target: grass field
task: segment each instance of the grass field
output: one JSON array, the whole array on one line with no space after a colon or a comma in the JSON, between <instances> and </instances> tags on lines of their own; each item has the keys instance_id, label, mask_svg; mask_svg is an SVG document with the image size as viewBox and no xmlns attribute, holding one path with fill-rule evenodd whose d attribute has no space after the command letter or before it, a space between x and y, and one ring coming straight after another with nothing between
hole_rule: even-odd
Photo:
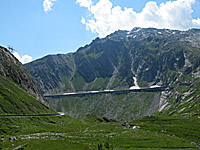
<instances>
[{"instance_id":1,"label":"grass field","mask_svg":"<svg viewBox=\"0 0 200 150\"><path fill-rule=\"evenodd\" d=\"M65 149L74 150L90 150L96 149L101 150L105 149L124 150L151 150L188 149L199 149L198 144L200 144L199 131L200 119L194 117L189 119L185 118L165 117L147 117L128 123L119 123L104 117L98 117L94 115L89 115L83 119L75 119L66 115L64 116L41 117L7 118L0 118L0 149L33 149L44 150L42 149L57 150ZM140 129L132 129L133 126L140 126Z\"/></svg>"}]
</instances>

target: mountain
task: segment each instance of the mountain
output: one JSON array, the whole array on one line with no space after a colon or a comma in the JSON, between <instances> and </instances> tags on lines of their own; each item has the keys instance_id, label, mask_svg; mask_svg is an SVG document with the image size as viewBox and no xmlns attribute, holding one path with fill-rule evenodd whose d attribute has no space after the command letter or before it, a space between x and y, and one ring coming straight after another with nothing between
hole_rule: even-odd
<instances>
[{"instance_id":1,"label":"mountain","mask_svg":"<svg viewBox=\"0 0 200 150\"><path fill-rule=\"evenodd\" d=\"M114 116L119 119L120 113L126 112L127 105L130 110L128 114L124 114L123 117L132 115L137 117L142 111L144 115L150 115L157 112L161 112L161 114L190 114L194 115L199 113L199 104L200 54L200 29L191 29L187 31L170 30L166 29L144 28L135 28L130 31L118 31L101 39L97 38L87 45L78 49L75 53L54 55L50 55L25 65L37 82L40 88L44 94L62 93L67 92L95 90L122 89L127 89L133 86L148 87L167 86L169 91L161 92L156 96L156 93L148 98L147 93L143 93L147 96L139 99L143 94L127 95L125 99L116 98L112 96L91 98L95 100L88 102L80 101L89 97L78 98L77 102L66 102L66 100L49 101L55 109L59 109L75 116L81 116L86 115L88 111L86 108L92 108L91 112L99 111L102 109L95 110L96 106L95 99L101 100L97 107L105 108L105 111L99 115ZM105 103L110 101L113 106L115 103L115 99L119 99L115 108ZM85 112L81 115L77 108L78 103L83 103L78 108ZM114 115L112 110L122 110ZM141 105L141 110L133 104ZM119 107L122 100L124 107ZM144 109L148 105L149 109Z\"/></svg>"},{"instance_id":2,"label":"mountain","mask_svg":"<svg viewBox=\"0 0 200 150\"><path fill-rule=\"evenodd\" d=\"M80 48L75 53L54 55L50 55L25 65L25 66L30 72L36 80L43 92L46 93L73 91L108 89L113 89L117 87L125 87L127 88L134 85L133 77L137 77L138 82L140 86L150 86L154 84L167 85L175 79L168 73L179 70L184 73L188 74L199 66L200 62L199 58L200 56L199 50L200 30L194 29L183 31L170 30L147 28L149 29L135 28L131 31L118 31L102 39L97 38L90 44ZM97 87L93 87L96 82L101 82L102 84Z\"/></svg>"},{"instance_id":3,"label":"mountain","mask_svg":"<svg viewBox=\"0 0 200 150\"><path fill-rule=\"evenodd\" d=\"M55 112L49 108L45 105L40 102L46 103L35 81L32 77L19 61L5 48L4 47L0 47L0 114L33 114L50 113Z\"/></svg>"},{"instance_id":4,"label":"mountain","mask_svg":"<svg viewBox=\"0 0 200 150\"><path fill-rule=\"evenodd\" d=\"M53 55L42 58L26 65L37 80L38 84L45 94L52 93L85 90L122 89L133 88L148 87L167 86L166 91L146 92L135 92L123 94L104 94L47 99L52 108L66 113L78 118L73 118L67 115L51 116L34 116L14 117L0 116L0 149L25 149L36 150L51 149L55 150L66 149L72 150L135 149L146 149L150 150L161 149L200 149L200 143L199 138L200 132L199 128L200 120L200 86L199 47L199 30L177 31L135 28L131 32L123 31L116 32L103 39L96 39L91 44L79 49L77 52L64 55ZM33 114L56 113L40 102L36 97L42 98L35 82L27 71L7 49L0 47L0 114ZM167 42L162 42L164 38ZM173 39L169 38L171 35Z\"/></svg>"}]
</instances>

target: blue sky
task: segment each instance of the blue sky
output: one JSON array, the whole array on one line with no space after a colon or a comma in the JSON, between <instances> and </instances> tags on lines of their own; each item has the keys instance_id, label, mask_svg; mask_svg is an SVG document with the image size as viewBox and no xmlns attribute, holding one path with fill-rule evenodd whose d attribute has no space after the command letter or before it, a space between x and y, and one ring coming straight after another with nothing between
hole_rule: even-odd
<instances>
[{"instance_id":1,"label":"blue sky","mask_svg":"<svg viewBox=\"0 0 200 150\"><path fill-rule=\"evenodd\" d=\"M186 30L193 27L200 28L200 4L200 0L174 0L172 1L166 0L92 0L0 0L0 16L1 20L0 25L0 45L7 47L10 45L15 49L15 55L24 63L41 57L50 54L75 52L79 47L89 43L98 36L103 37L117 30L131 30L134 26L143 27L150 27Z\"/></svg>"}]
</instances>

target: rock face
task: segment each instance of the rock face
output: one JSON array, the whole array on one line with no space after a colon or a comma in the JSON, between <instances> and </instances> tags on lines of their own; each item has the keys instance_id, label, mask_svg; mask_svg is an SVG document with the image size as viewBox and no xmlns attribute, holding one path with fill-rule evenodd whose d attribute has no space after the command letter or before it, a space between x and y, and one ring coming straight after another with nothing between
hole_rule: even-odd
<instances>
[{"instance_id":1,"label":"rock face","mask_svg":"<svg viewBox=\"0 0 200 150\"><path fill-rule=\"evenodd\" d=\"M29 73L17 59L5 48L0 46L0 75L5 76L3 77L8 77L12 80L22 88L37 99L38 100L44 103L46 103L45 102L37 85L35 81Z\"/></svg>"},{"instance_id":2,"label":"rock face","mask_svg":"<svg viewBox=\"0 0 200 150\"><path fill-rule=\"evenodd\" d=\"M36 79L38 84L44 93L50 93L54 91L56 89L54 88L63 87L63 83L64 77L68 77L72 76L74 69L75 66L74 65L72 54L64 55L60 54L58 55L50 55L38 60L33 62L33 65L29 64L31 63L25 65L25 66L32 74L33 75L34 73L34 78Z\"/></svg>"},{"instance_id":3,"label":"rock face","mask_svg":"<svg viewBox=\"0 0 200 150\"><path fill-rule=\"evenodd\" d=\"M170 90L168 93L162 93L161 100L158 104L158 110L167 110L173 106L178 105L182 105L182 96L189 91L187 90L179 90L184 86L189 87L196 84L189 85L189 83L195 83L199 80L200 52L200 30L196 29L192 29L187 31L183 31L149 28L145 29L141 28L135 28L131 31L118 31L102 39L97 38L90 43L90 44L80 48L74 53L59 55L50 55L25 65L37 82L44 94L52 93L75 92L73 91L95 90L122 89L133 87L136 79L137 79L137 83L140 87L161 86L168 86ZM193 100L197 101L198 97ZM198 87L196 92L199 90ZM184 112L183 110L179 112Z\"/></svg>"}]
</instances>

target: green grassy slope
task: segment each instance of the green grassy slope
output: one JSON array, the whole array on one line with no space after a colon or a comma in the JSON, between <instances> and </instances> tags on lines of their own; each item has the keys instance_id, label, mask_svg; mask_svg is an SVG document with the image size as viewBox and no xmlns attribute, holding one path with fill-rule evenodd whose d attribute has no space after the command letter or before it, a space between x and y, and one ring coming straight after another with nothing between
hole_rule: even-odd
<instances>
[{"instance_id":1,"label":"green grassy slope","mask_svg":"<svg viewBox=\"0 0 200 150\"><path fill-rule=\"evenodd\" d=\"M0 75L0 114L40 114L55 113L55 111L54 111L43 104L37 100L32 96L24 90L21 88L10 79L6 77L4 77Z\"/></svg>"},{"instance_id":2,"label":"green grassy slope","mask_svg":"<svg viewBox=\"0 0 200 150\"><path fill-rule=\"evenodd\" d=\"M200 118L196 117L190 117L186 118L182 117L171 117L167 116L167 117L149 116L151 117L146 117L136 120L132 122L131 123L141 127L144 131L145 130L153 132L161 133L165 135L167 135L171 137L178 137L185 140L186 141L191 141L199 145L200 143L200 129L199 131L200 123Z\"/></svg>"},{"instance_id":3,"label":"green grassy slope","mask_svg":"<svg viewBox=\"0 0 200 150\"><path fill-rule=\"evenodd\" d=\"M1 137L0 144L0 149L11 149L18 148L31 150L36 149L41 150L45 149L52 150L59 150L63 149L72 150L106 150L110 149L119 150L167 150L176 149L180 150L185 149L198 149L199 139L199 132L198 128L200 123L200 119L196 118L185 119L179 118L149 117L140 119L130 123L132 125L140 125L139 129L127 128L121 124L110 120L104 117L97 117L94 115L90 115L83 119L75 119L68 116L42 117L11 118L0 118L0 133ZM12 138L17 140L11 140Z\"/></svg>"},{"instance_id":4,"label":"green grassy slope","mask_svg":"<svg viewBox=\"0 0 200 150\"><path fill-rule=\"evenodd\" d=\"M150 115L157 111L160 97L160 93L158 92L152 93L154 92L140 92L138 93L121 94L119 95L117 94L93 95L77 97L71 97L55 98L49 99L47 100L50 106L54 109L59 112L65 112L71 116L76 117L82 118L84 117L89 113L93 113L97 115L98 116L106 116L109 118L116 119L119 121L124 121L131 120L142 117L143 116Z\"/></svg>"}]
</instances>

